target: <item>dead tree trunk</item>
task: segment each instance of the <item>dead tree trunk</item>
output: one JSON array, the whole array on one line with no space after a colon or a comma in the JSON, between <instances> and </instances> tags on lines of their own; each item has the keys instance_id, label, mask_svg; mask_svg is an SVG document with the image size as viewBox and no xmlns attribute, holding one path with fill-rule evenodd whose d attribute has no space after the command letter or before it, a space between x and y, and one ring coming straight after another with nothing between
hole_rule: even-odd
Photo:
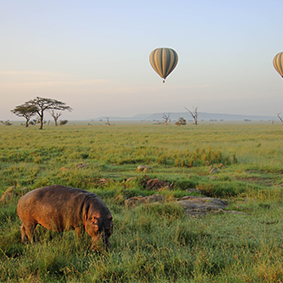
<instances>
[{"instance_id":1,"label":"dead tree trunk","mask_svg":"<svg viewBox=\"0 0 283 283\"><path fill-rule=\"evenodd\" d=\"M163 114L164 124L167 125L168 125L168 124L170 121L170 113L167 114L169 115Z\"/></svg>"},{"instance_id":2,"label":"dead tree trunk","mask_svg":"<svg viewBox=\"0 0 283 283\"><path fill-rule=\"evenodd\" d=\"M196 107L194 108L193 106L193 112L188 109L189 108L184 107L189 113L190 111L190 113L194 120L194 124L197 126L198 122L198 107Z\"/></svg>"},{"instance_id":3,"label":"dead tree trunk","mask_svg":"<svg viewBox=\"0 0 283 283\"><path fill-rule=\"evenodd\" d=\"M280 116L280 113L278 114L277 115L283 126L283 120Z\"/></svg>"}]
</instances>

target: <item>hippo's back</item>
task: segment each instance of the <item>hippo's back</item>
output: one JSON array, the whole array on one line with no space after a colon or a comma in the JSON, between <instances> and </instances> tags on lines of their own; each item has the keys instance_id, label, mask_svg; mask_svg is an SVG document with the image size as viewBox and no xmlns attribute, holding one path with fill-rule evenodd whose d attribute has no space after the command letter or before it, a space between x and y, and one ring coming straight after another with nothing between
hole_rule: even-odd
<instances>
[{"instance_id":1,"label":"hippo's back","mask_svg":"<svg viewBox=\"0 0 283 283\"><path fill-rule=\"evenodd\" d=\"M30 209L38 206L42 206L51 205L55 208L59 208L63 204L65 205L77 201L77 206L82 201L83 201L87 198L99 197L94 194L90 192L84 190L73 188L57 185L42 187L29 192L20 198L18 205L19 211L23 207L26 209L30 208Z\"/></svg>"}]
</instances>

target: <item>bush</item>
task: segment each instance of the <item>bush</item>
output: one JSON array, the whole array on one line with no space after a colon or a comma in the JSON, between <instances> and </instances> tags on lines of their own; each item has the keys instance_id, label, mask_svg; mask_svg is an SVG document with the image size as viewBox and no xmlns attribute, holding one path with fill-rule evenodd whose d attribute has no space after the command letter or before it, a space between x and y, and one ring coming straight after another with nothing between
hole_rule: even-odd
<instances>
[{"instance_id":1,"label":"bush","mask_svg":"<svg viewBox=\"0 0 283 283\"><path fill-rule=\"evenodd\" d=\"M247 186L245 183L237 182L228 182L226 181L222 182L215 181L211 182L206 182L208 183L201 182L198 184L196 188L200 190L205 196L218 198L218 197L222 198L236 196L241 194L247 190Z\"/></svg>"},{"instance_id":2,"label":"bush","mask_svg":"<svg viewBox=\"0 0 283 283\"><path fill-rule=\"evenodd\" d=\"M61 125L66 125L68 122L68 120L61 120L59 124L59 125L63 126Z\"/></svg>"}]
</instances>

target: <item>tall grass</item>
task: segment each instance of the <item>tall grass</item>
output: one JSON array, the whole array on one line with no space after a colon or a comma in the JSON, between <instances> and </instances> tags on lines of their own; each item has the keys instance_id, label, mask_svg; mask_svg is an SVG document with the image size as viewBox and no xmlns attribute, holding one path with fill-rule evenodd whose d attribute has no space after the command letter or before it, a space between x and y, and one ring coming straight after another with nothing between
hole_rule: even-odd
<instances>
[{"instance_id":1,"label":"tall grass","mask_svg":"<svg viewBox=\"0 0 283 283\"><path fill-rule=\"evenodd\" d=\"M282 137L282 126L260 124L224 125L174 126L141 125L83 126L46 127L43 131L17 126L5 127L0 125L0 196L11 186L15 186L18 193L0 204L0 282L279 282L283 282L282 248L282 208L283 180L282 176L283 160L280 144ZM16 207L19 197L29 190L52 184L60 184L89 190L98 194L106 203L114 217L114 232L110 239L112 245L109 253L89 252L90 237L86 235L78 241L73 232L55 233L40 227L36 229L36 243L23 245L20 241L20 221L16 215ZM199 218L188 217L180 206L174 203L174 199L190 194L200 196L200 192L188 192L187 189L198 189L207 196L226 198L229 204L228 210L236 210L247 214L212 214ZM129 197L157 194L165 195L164 204L145 204L132 208L125 207L124 202ZM157 178L172 184L172 188L159 191L146 189L146 181L150 178ZM154 169L145 173L136 171L138 165L149 165ZM78 169L77 164L83 162L86 166ZM212 167L218 170L210 173Z\"/></svg>"}]
</instances>

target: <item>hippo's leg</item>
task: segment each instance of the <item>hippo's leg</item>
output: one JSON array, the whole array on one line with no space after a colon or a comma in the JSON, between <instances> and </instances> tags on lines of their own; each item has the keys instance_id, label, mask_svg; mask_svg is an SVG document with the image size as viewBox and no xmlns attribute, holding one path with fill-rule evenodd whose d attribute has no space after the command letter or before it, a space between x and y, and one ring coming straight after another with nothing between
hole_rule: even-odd
<instances>
[{"instance_id":1,"label":"hippo's leg","mask_svg":"<svg viewBox=\"0 0 283 283\"><path fill-rule=\"evenodd\" d=\"M78 240L80 237L81 239L82 233L83 232L81 227L76 227L75 229L75 233Z\"/></svg>"},{"instance_id":2,"label":"hippo's leg","mask_svg":"<svg viewBox=\"0 0 283 283\"><path fill-rule=\"evenodd\" d=\"M76 227L75 230L76 237L78 240L82 239L85 235L86 233L84 232L86 232L84 228L85 227Z\"/></svg>"},{"instance_id":3,"label":"hippo's leg","mask_svg":"<svg viewBox=\"0 0 283 283\"><path fill-rule=\"evenodd\" d=\"M33 243L35 240L34 232L36 225L37 224L33 225L35 224L26 225L22 224L21 229L21 235L22 243L25 243L28 238L31 243Z\"/></svg>"},{"instance_id":4,"label":"hippo's leg","mask_svg":"<svg viewBox=\"0 0 283 283\"><path fill-rule=\"evenodd\" d=\"M21 229L21 237L22 243L25 243L26 242L28 238L26 232L25 226L22 224Z\"/></svg>"}]
</instances>

